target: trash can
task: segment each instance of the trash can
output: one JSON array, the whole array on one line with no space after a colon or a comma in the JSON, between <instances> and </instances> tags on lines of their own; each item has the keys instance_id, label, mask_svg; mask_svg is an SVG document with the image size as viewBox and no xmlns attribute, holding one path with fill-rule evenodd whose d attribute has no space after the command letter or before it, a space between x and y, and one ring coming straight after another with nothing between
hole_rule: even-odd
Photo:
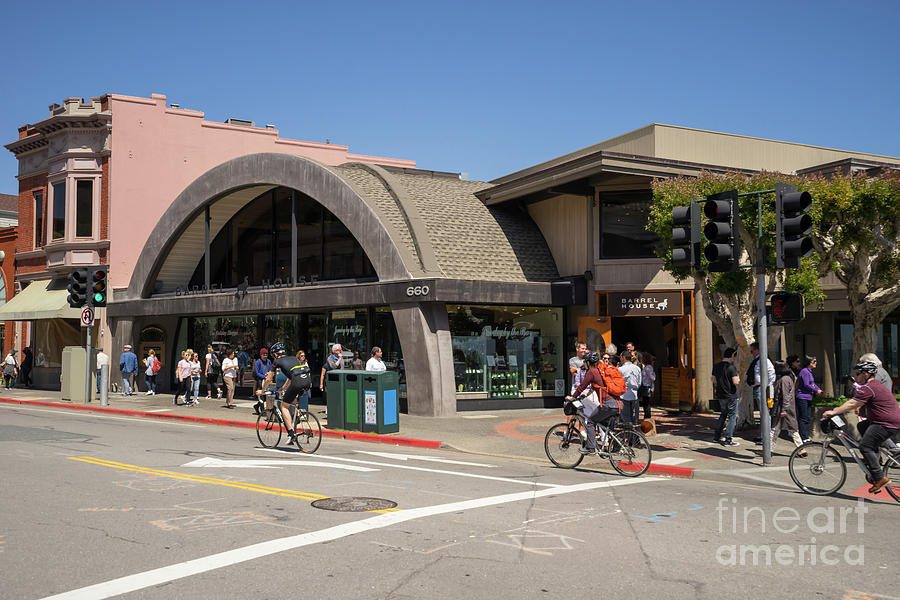
<instances>
[{"instance_id":1,"label":"trash can","mask_svg":"<svg viewBox=\"0 0 900 600\"><path fill-rule=\"evenodd\" d=\"M362 402L360 402L362 431L378 433L395 433L399 431L399 380L397 371L369 371L362 374Z\"/></svg>"},{"instance_id":2,"label":"trash can","mask_svg":"<svg viewBox=\"0 0 900 600\"><path fill-rule=\"evenodd\" d=\"M327 421L329 429L361 430L362 417L361 394L362 377L366 371L344 370L333 370L326 373L326 399L328 416Z\"/></svg>"}]
</instances>

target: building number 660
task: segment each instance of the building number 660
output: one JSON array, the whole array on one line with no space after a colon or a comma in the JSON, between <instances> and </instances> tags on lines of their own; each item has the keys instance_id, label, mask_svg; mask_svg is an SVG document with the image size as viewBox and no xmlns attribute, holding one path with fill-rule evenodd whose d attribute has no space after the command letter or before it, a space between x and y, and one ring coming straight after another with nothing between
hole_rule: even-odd
<instances>
[{"instance_id":1,"label":"building number 660","mask_svg":"<svg viewBox=\"0 0 900 600\"><path fill-rule=\"evenodd\" d=\"M424 296L429 294L430 288L428 285L424 285L420 286L411 286L406 289L407 296Z\"/></svg>"}]
</instances>

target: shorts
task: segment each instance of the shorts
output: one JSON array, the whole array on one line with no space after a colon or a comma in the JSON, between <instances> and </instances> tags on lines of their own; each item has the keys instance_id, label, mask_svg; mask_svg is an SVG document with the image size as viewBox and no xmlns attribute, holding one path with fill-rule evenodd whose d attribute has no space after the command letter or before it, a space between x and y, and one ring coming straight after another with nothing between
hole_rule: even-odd
<instances>
[{"instance_id":1,"label":"shorts","mask_svg":"<svg viewBox=\"0 0 900 600\"><path fill-rule=\"evenodd\" d=\"M282 401L291 404L298 398L307 392L311 388L291 385L285 392Z\"/></svg>"},{"instance_id":2,"label":"shorts","mask_svg":"<svg viewBox=\"0 0 900 600\"><path fill-rule=\"evenodd\" d=\"M218 387L218 381L219 377L218 373L212 374L214 373L209 373L206 377L207 386L213 386Z\"/></svg>"}]
</instances>

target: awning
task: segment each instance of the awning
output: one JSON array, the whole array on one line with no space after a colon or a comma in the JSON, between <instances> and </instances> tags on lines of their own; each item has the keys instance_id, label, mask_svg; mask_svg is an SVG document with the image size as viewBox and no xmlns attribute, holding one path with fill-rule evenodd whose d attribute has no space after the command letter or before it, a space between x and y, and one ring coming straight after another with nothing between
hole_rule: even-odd
<instances>
[{"instance_id":1,"label":"awning","mask_svg":"<svg viewBox=\"0 0 900 600\"><path fill-rule=\"evenodd\" d=\"M68 304L68 293L66 289L56 289L60 284L52 280L46 281L36 281L32 283L0 308L0 321L27 321L31 320L64 318L65 319L80 319L81 309L71 308Z\"/></svg>"}]
</instances>

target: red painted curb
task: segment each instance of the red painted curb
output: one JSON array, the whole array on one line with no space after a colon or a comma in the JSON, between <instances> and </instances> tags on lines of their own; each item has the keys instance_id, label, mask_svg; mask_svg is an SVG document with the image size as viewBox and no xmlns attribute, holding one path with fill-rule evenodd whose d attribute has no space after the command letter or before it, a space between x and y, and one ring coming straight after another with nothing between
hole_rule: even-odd
<instances>
[{"instance_id":1,"label":"red painted curb","mask_svg":"<svg viewBox=\"0 0 900 600\"><path fill-rule=\"evenodd\" d=\"M665 465L655 465L651 463L650 467L648 468L647 473L653 474L674 476L675 477L692 478L695 470L694 468ZM619 465L623 470L638 471L643 468L643 464L636 463L632 465Z\"/></svg>"},{"instance_id":2,"label":"red painted curb","mask_svg":"<svg viewBox=\"0 0 900 600\"><path fill-rule=\"evenodd\" d=\"M205 417L198 417L112 408L95 406L4 398L0 398L0 402L15 404L46 406L105 413L109 413L167 420L184 421L243 428L255 428L256 424L252 422L234 421ZM391 444L405 446L438 449L443 442L395 436L329 429L323 427L322 432L323 437L327 437L369 442Z\"/></svg>"}]
</instances>

